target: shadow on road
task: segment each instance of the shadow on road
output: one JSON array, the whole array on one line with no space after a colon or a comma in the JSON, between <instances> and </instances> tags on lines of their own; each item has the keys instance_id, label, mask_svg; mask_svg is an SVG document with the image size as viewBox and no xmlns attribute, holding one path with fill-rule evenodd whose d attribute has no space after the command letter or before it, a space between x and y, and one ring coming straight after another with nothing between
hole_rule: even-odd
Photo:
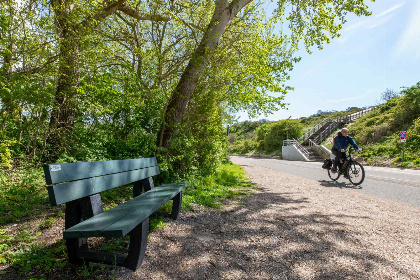
<instances>
[{"instance_id":1,"label":"shadow on road","mask_svg":"<svg viewBox=\"0 0 420 280\"><path fill-rule=\"evenodd\" d=\"M362 187L361 185L357 186L355 186L349 182L343 182L322 180L318 180L318 181L322 186L327 187L345 188L352 189L362 189Z\"/></svg>"}]
</instances>

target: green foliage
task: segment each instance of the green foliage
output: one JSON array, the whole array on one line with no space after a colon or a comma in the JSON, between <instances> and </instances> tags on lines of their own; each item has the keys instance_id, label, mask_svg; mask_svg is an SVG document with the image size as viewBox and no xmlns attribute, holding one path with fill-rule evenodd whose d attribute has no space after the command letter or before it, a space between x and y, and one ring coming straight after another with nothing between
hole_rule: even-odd
<instances>
[{"instance_id":1,"label":"green foliage","mask_svg":"<svg viewBox=\"0 0 420 280\"><path fill-rule=\"evenodd\" d=\"M415 85L401 92L402 97L388 99L387 102L371 112L363 118L358 119L351 127L352 134L357 142L363 146L364 152L362 155L367 163L378 164L385 162L399 166L419 166L418 158L420 157L419 125L420 111L420 82ZM400 131L407 131L408 136L405 145L405 154L403 163L401 158L402 150L402 145L397 138Z\"/></svg>"},{"instance_id":2,"label":"green foliage","mask_svg":"<svg viewBox=\"0 0 420 280\"><path fill-rule=\"evenodd\" d=\"M258 146L258 142L256 141L256 137L253 138L255 139L243 139L237 140L229 144L229 153L232 154L236 154L240 155L252 153L257 151Z\"/></svg>"},{"instance_id":3,"label":"green foliage","mask_svg":"<svg viewBox=\"0 0 420 280\"><path fill-rule=\"evenodd\" d=\"M42 222L39 226L40 229L47 229L51 228L54 223L55 223L55 218L53 217L51 217Z\"/></svg>"},{"instance_id":4,"label":"green foliage","mask_svg":"<svg viewBox=\"0 0 420 280\"><path fill-rule=\"evenodd\" d=\"M33 214L36 210L41 205L45 208L48 204L48 195L44 183L43 170L38 168L36 169L29 166L27 170L23 165L22 167L13 169L8 171L2 171L0 178L1 179L0 198L0 219L0 225L7 223L19 221L23 217Z\"/></svg>"},{"instance_id":5,"label":"green foliage","mask_svg":"<svg viewBox=\"0 0 420 280\"><path fill-rule=\"evenodd\" d=\"M269 121L265 120L253 121L255 122L246 121L232 125L229 129L228 146L228 150L230 154L246 154L251 153L257 151L258 145L257 138L256 129Z\"/></svg>"},{"instance_id":6,"label":"green foliage","mask_svg":"<svg viewBox=\"0 0 420 280\"><path fill-rule=\"evenodd\" d=\"M212 175L210 175L203 178L190 178L188 182L189 186L183 193L183 203L182 208L190 209L192 204L197 204L215 208L220 208L221 204L227 200L225 199L232 199L236 196L246 194L244 186L249 186L243 170L241 167L231 164L224 164Z\"/></svg>"},{"instance_id":7,"label":"green foliage","mask_svg":"<svg viewBox=\"0 0 420 280\"><path fill-rule=\"evenodd\" d=\"M329 43L331 38L340 37L340 31L345 21L345 14L352 13L358 16L367 16L371 14L368 10L364 1L354 0L340 0L331 2L329 1L294 1L280 0L278 3L277 16L276 21L282 21L285 19L288 21L291 34L288 38L296 49L299 47L299 42L302 40L306 49L310 54L310 48L315 45L318 49L322 49L324 43ZM287 16L284 15L289 12Z\"/></svg>"},{"instance_id":8,"label":"green foliage","mask_svg":"<svg viewBox=\"0 0 420 280\"><path fill-rule=\"evenodd\" d=\"M0 168L4 167L9 168L11 168L13 162L12 158L12 154L10 150L10 147L15 144L16 144L16 141L12 140L8 140L0 142Z\"/></svg>"},{"instance_id":9,"label":"green foliage","mask_svg":"<svg viewBox=\"0 0 420 280\"><path fill-rule=\"evenodd\" d=\"M50 245L40 242L40 238L46 230L58 225L59 221L61 226L63 216L62 207L48 207L47 191L43 184L43 176L41 167L37 169L29 168L26 170L18 169L7 172L3 178L2 185L0 189L0 203L6 206L0 208L1 225L9 228L0 228L0 264L8 264L22 274L43 275L52 270L58 270L69 265L67 259L66 248L61 236L56 236L57 240ZM189 183L189 187L184 191L182 209L190 209L195 204L217 208L228 199L234 199L238 196L246 195L249 191L249 184L241 167L233 164L221 164L213 173L203 177L196 174L186 179ZM132 197L132 186L128 185L101 193L102 199L106 209L110 209ZM99 242L94 249L113 251L125 251L128 244L128 238L109 239L105 242ZM150 229L155 230L165 226L163 213L169 214L172 208L172 201L169 201L156 212L150 219ZM25 226L17 232L11 224L24 219L27 220L38 217L42 217L41 222L33 228ZM92 278L95 274L95 268L82 267L77 269L74 273L81 276ZM56 215L51 215L52 210L59 210ZM9 204L8 200L15 202Z\"/></svg>"},{"instance_id":10,"label":"green foliage","mask_svg":"<svg viewBox=\"0 0 420 280\"><path fill-rule=\"evenodd\" d=\"M25 274L31 270L36 269L44 272L45 273L49 271L54 268L62 267L68 264L66 250L66 248L62 241L58 241L53 247L46 247L45 244L35 244L28 247L16 250L6 255L6 257L10 262L11 266L17 268L21 274Z\"/></svg>"},{"instance_id":11,"label":"green foliage","mask_svg":"<svg viewBox=\"0 0 420 280\"><path fill-rule=\"evenodd\" d=\"M45 272L49 271L52 267L61 267L67 264L66 258L66 248L64 244L64 241L60 240L50 247L46 247L45 244L40 244L36 243L37 238L42 234L38 232L33 235L30 231L26 230L21 231L13 237L7 234L9 232L5 229L0 229L0 240L2 245L0 247L0 263L8 263L13 267L17 268L20 273L24 274L35 268Z\"/></svg>"},{"instance_id":12,"label":"green foliage","mask_svg":"<svg viewBox=\"0 0 420 280\"><path fill-rule=\"evenodd\" d=\"M154 155L158 152L163 154L161 159L168 168L169 173L178 176L185 172L197 172L212 173L227 156L223 125L229 121L233 112L244 110L251 115L270 112L284 107L283 97L290 89L285 84L293 67L300 59L294 55L299 40L303 40L306 46L321 45L337 34L346 13L352 12L358 15L368 15L363 1L339 1L332 4L323 1L292 3L292 8L287 16L284 1L279 1L279 9L270 17L265 15L258 3L250 3L243 8L220 35L221 39L200 76L192 98L188 102L185 117L175 137L172 151L157 150L156 140L169 99L212 16L215 4L209 0L192 5L173 5L169 2L141 2L135 7L145 13L171 14L171 22L135 21L124 13L97 17L103 7L96 2L80 3L54 5L47 1L6 1L0 15L0 45L3 64L0 77L0 140L16 141L13 147L1 148L1 165L10 166L12 160L17 164L26 162L37 164L49 161L53 148L57 155L54 159L67 157L76 160L99 160L129 158ZM291 21L292 35L276 32L276 24L283 20ZM59 130L54 127L56 106L70 106L60 111L68 118L60 121ZM254 139L238 147L238 151L255 149ZM55 135L60 131L58 144L51 140L51 134ZM78 31L65 32L67 27Z\"/></svg>"},{"instance_id":13,"label":"green foliage","mask_svg":"<svg viewBox=\"0 0 420 280\"><path fill-rule=\"evenodd\" d=\"M6 167L0 170L0 226L35 217L50 217L39 224L42 229L53 227L59 219L51 216L42 171L39 167L42 163L51 162L51 149L57 154L53 161L64 162L89 161L157 156L162 172L156 183L186 178L192 186L185 192L183 207L190 207L192 202L217 208L223 200L244 192L236 188L244 183L241 172L234 167L223 165L227 160L226 132L224 125L232 119L231 114L244 109L251 115L270 112L284 107L283 97L290 89L285 84L293 67L300 59L294 56L299 40L303 39L306 46L315 44L320 46L329 40L327 33L334 37L340 29L345 13L367 14L363 1L346 1L346 6L341 0L332 4L324 1L300 1L298 10L293 9L289 18L285 14L285 3L279 1L281 9L269 20L254 2L248 5L231 21L203 71L199 76L197 85L168 151L158 148L157 137L168 102L183 72L212 16L214 2L208 1L192 4L175 5L170 1L144 1L137 3L136 8L143 13L171 15L171 22L138 21L123 13L105 15L102 4L97 1L75 2L64 1L62 5L54 5L55 1L5 1L0 12L0 59L3 63L0 73L0 165ZM37 243L27 231L10 241L9 232L2 234L0 262L6 261L22 272L33 270L46 271L56 266L66 265L62 244L58 242L49 247ZM124 187L104 193L103 200L107 208L131 198L131 187ZM242 146L237 149L241 152L258 149L255 127L238 136ZM276 23L282 20L293 20L291 36L274 32ZM283 127L274 124L267 132L267 137L277 141ZM75 273L78 277L92 278L95 274L91 268L85 267ZM151 220L152 227L161 227L161 218L158 214ZM55 125L57 107L63 105L59 111L64 117ZM50 141L54 133L60 141ZM66 32L66 26L76 32ZM161 211L167 211L171 206L167 205Z\"/></svg>"},{"instance_id":14,"label":"green foliage","mask_svg":"<svg viewBox=\"0 0 420 280\"><path fill-rule=\"evenodd\" d=\"M229 152L233 154L245 154L253 152L257 152L270 153L281 150L283 144L283 140L287 139L287 137L292 138L299 138L302 134L302 126L299 120L282 120L275 122L269 122L265 120L254 122L250 122L246 121L242 123L234 125L231 130L232 133L228 140L229 148Z\"/></svg>"},{"instance_id":15,"label":"green foliage","mask_svg":"<svg viewBox=\"0 0 420 280\"><path fill-rule=\"evenodd\" d=\"M414 123L407 132L407 141L406 146L408 150L413 150L413 151L419 148L420 146L420 117L418 117L414 122Z\"/></svg>"},{"instance_id":16,"label":"green foliage","mask_svg":"<svg viewBox=\"0 0 420 280\"><path fill-rule=\"evenodd\" d=\"M256 131L260 149L270 153L276 150L280 150L283 145L283 140L287 139L298 138L302 135L302 129L303 127L298 120L281 120L279 121L265 124L258 127Z\"/></svg>"}]
</instances>

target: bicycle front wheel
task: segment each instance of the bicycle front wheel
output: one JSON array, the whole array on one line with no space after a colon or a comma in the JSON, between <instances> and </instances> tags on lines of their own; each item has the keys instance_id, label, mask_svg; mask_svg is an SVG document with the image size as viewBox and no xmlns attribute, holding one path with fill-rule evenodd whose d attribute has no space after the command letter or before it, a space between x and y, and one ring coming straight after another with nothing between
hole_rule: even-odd
<instances>
[{"instance_id":1,"label":"bicycle front wheel","mask_svg":"<svg viewBox=\"0 0 420 280\"><path fill-rule=\"evenodd\" d=\"M341 175L339 170L336 171L338 172L331 172L331 169L328 169L328 174L330 179L334 181L337 181L335 180L339 179L340 175Z\"/></svg>"},{"instance_id":2,"label":"bicycle front wheel","mask_svg":"<svg viewBox=\"0 0 420 280\"><path fill-rule=\"evenodd\" d=\"M365 178L365 173L363 165L358 162L355 161L351 163L349 167L348 172L349 179L352 184L356 186L362 184Z\"/></svg>"}]
</instances>

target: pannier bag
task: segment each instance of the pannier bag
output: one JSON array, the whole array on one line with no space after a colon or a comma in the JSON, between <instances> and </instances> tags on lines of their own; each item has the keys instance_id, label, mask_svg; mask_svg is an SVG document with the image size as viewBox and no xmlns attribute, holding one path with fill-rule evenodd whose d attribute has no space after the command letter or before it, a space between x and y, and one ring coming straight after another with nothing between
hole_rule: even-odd
<instances>
[{"instance_id":1,"label":"pannier bag","mask_svg":"<svg viewBox=\"0 0 420 280\"><path fill-rule=\"evenodd\" d=\"M324 169L330 169L333 163L331 159L325 159L323 164L322 167Z\"/></svg>"}]
</instances>

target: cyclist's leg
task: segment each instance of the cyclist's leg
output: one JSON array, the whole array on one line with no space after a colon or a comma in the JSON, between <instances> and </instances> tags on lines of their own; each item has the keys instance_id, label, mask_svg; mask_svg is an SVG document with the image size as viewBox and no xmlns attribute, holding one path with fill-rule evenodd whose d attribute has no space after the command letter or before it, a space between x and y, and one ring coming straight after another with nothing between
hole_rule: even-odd
<instances>
[{"instance_id":1,"label":"cyclist's leg","mask_svg":"<svg viewBox=\"0 0 420 280\"><path fill-rule=\"evenodd\" d=\"M342 152L337 150L332 150L332 151L335 156L334 163L333 161L333 166L331 170L333 171L337 171L337 166L341 170L342 165L340 161L342 160L340 159L345 159L345 153Z\"/></svg>"},{"instance_id":2,"label":"cyclist's leg","mask_svg":"<svg viewBox=\"0 0 420 280\"><path fill-rule=\"evenodd\" d=\"M337 172L337 167L339 164L341 157L341 152L340 152L337 150L332 150L332 154L333 153L335 157L333 163L333 167L332 165L331 171L336 172Z\"/></svg>"}]
</instances>

